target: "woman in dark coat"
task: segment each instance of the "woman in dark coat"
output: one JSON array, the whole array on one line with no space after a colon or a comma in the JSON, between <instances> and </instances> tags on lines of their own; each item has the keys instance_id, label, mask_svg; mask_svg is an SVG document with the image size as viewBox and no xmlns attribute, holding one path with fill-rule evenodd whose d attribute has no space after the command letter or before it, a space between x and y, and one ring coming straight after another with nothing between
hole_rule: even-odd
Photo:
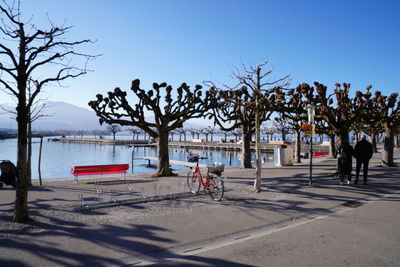
<instances>
[{"instance_id":1,"label":"woman in dark coat","mask_svg":"<svg viewBox=\"0 0 400 267\"><path fill-rule=\"evenodd\" d=\"M338 150L338 171L340 179L340 184L343 184L345 176L347 179L347 183L349 184L351 180L352 164L352 155L354 154L352 146L349 143L347 139L344 139Z\"/></svg>"}]
</instances>

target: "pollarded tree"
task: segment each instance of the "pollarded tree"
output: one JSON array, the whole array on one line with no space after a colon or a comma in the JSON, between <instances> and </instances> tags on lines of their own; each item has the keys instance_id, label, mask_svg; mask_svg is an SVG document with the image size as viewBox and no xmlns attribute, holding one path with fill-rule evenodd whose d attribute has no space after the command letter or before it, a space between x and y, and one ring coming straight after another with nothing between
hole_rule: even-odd
<instances>
[{"instance_id":1,"label":"pollarded tree","mask_svg":"<svg viewBox=\"0 0 400 267\"><path fill-rule=\"evenodd\" d=\"M90 40L72 41L66 41L66 35L72 27L56 27L51 22L48 29L39 29L28 21L28 23L23 22L21 13L18 5L14 3L10 6L4 1L0 6L0 12L2 19L2 23L0 27L0 36L1 40L0 47L0 84L6 92L16 99L16 104L18 132L17 165L18 172L14 216L13 220L17 222L24 222L29 220L28 203L27 147L29 116L33 104L44 87L52 83L58 83L67 79L77 77L87 73L86 62L93 57L77 52L77 46L90 42ZM79 68L70 64L84 58L82 64L83 68ZM33 81L34 89L28 94L28 82Z\"/></svg>"},{"instance_id":2,"label":"pollarded tree","mask_svg":"<svg viewBox=\"0 0 400 267\"><path fill-rule=\"evenodd\" d=\"M176 129L176 131L179 135L179 140L181 143L182 139L182 134L184 138L185 143L187 139L186 137L187 129L186 129L182 127L183 128L180 128Z\"/></svg>"},{"instance_id":3,"label":"pollarded tree","mask_svg":"<svg viewBox=\"0 0 400 267\"><path fill-rule=\"evenodd\" d=\"M107 129L113 136L114 141L116 138L116 133L121 132L122 130L120 126L115 124L111 124L113 125L109 125L108 124Z\"/></svg>"},{"instance_id":4,"label":"pollarded tree","mask_svg":"<svg viewBox=\"0 0 400 267\"><path fill-rule=\"evenodd\" d=\"M195 136L197 135L197 140L198 138L199 140L201 131L199 129L193 128L189 128L188 130L190 134L191 132L192 137L192 141L194 139L196 139Z\"/></svg>"},{"instance_id":5,"label":"pollarded tree","mask_svg":"<svg viewBox=\"0 0 400 267\"><path fill-rule=\"evenodd\" d=\"M237 128L235 130L234 128L231 132L232 134L235 138L235 142L238 142L239 141L241 136L242 136L242 132L241 129Z\"/></svg>"},{"instance_id":6,"label":"pollarded tree","mask_svg":"<svg viewBox=\"0 0 400 267\"><path fill-rule=\"evenodd\" d=\"M284 141L285 143L287 134L289 134L292 130L292 126L291 122L289 118L285 117L281 114L280 113L279 117L275 117L275 120L273 124L276 130L281 136L283 143Z\"/></svg>"},{"instance_id":7,"label":"pollarded tree","mask_svg":"<svg viewBox=\"0 0 400 267\"><path fill-rule=\"evenodd\" d=\"M131 127L133 128L128 128L127 131L129 131L132 135L132 141L138 140L139 138L139 134L143 133L142 132L142 130L136 127ZM135 137L136 135L136 139Z\"/></svg>"},{"instance_id":8,"label":"pollarded tree","mask_svg":"<svg viewBox=\"0 0 400 267\"><path fill-rule=\"evenodd\" d=\"M242 137L241 160L241 168L252 168L251 159L251 142L252 136L255 132L255 108L249 108L247 109L243 106L250 101L251 97L246 87L244 87L238 90L231 90L221 91L212 86L211 90L213 94L213 100L218 101L213 108L213 115L215 123L224 131L233 131L236 129L240 129L240 133Z\"/></svg>"},{"instance_id":9,"label":"pollarded tree","mask_svg":"<svg viewBox=\"0 0 400 267\"><path fill-rule=\"evenodd\" d=\"M337 83L333 94L327 95L327 87L315 81L316 90L317 94L314 96L310 96L308 100L317 105L316 112L316 118L320 118L326 121L332 129L337 137L340 145L344 139L348 140L350 129L353 123L359 119L359 113L360 107L355 103L355 99L351 98L349 95L350 84L346 83L343 83L343 87ZM306 85L304 90L310 90Z\"/></svg>"},{"instance_id":10,"label":"pollarded tree","mask_svg":"<svg viewBox=\"0 0 400 267\"><path fill-rule=\"evenodd\" d=\"M376 94L374 99L370 90L373 86L368 86L365 94L358 92L357 93L358 104L362 106L360 114L362 119L356 124L360 125L361 130L368 134L371 138L371 142L373 146L374 152L378 153L376 140L378 135L384 131L384 129L381 112L379 111L381 107L378 106L378 102L376 104L377 96Z\"/></svg>"},{"instance_id":11,"label":"pollarded tree","mask_svg":"<svg viewBox=\"0 0 400 267\"><path fill-rule=\"evenodd\" d=\"M210 142L213 142L213 138L214 134L217 134L218 132L215 128L208 126L210 127L204 128L202 130L203 133L206 137L206 141L208 141L208 136L210 136Z\"/></svg>"},{"instance_id":12,"label":"pollarded tree","mask_svg":"<svg viewBox=\"0 0 400 267\"><path fill-rule=\"evenodd\" d=\"M271 140L272 142L273 135L276 131L274 127L272 125L268 125L268 126L263 127L261 130L262 133L267 136L267 142L268 144Z\"/></svg>"},{"instance_id":13,"label":"pollarded tree","mask_svg":"<svg viewBox=\"0 0 400 267\"><path fill-rule=\"evenodd\" d=\"M169 141L174 141L174 135L176 134L175 130L171 130L169 133L170 139L169 137Z\"/></svg>"},{"instance_id":14,"label":"pollarded tree","mask_svg":"<svg viewBox=\"0 0 400 267\"><path fill-rule=\"evenodd\" d=\"M198 85L192 90L185 82L175 90L171 86L164 83L153 83L153 89L146 91L140 88L140 81L137 79L132 81L131 90L138 100L134 105L130 105L127 99L127 93L119 88L116 88L113 92L109 92L107 98L100 94L97 95L97 100L90 101L89 105L96 113L99 118L100 123L117 124L124 126L135 126L142 129L148 133L152 138L157 139L157 153L158 159L156 176L166 176L173 175L169 165L168 143L168 139L170 131L183 127L183 123L189 119L202 117L208 108L209 96L202 97L202 86ZM154 116L154 121L150 121L146 118L147 112L152 112ZM176 94L176 100L172 99Z\"/></svg>"},{"instance_id":15,"label":"pollarded tree","mask_svg":"<svg viewBox=\"0 0 400 267\"><path fill-rule=\"evenodd\" d=\"M286 94L287 96L286 104L282 110L282 118L286 120L291 126L295 132L295 162L300 164L301 160L301 125L307 121L307 115L305 111L306 104L306 99L312 95L313 91L308 87L309 90L304 90L303 86L307 86L304 84L299 84L296 88L288 90Z\"/></svg>"},{"instance_id":16,"label":"pollarded tree","mask_svg":"<svg viewBox=\"0 0 400 267\"><path fill-rule=\"evenodd\" d=\"M368 89L367 93L363 94L361 92L357 92L357 101L363 110L362 115L364 119L365 123L369 121L382 123L385 133L384 146L384 150L382 156L382 160L385 165L392 166L394 165L393 157L394 137L395 130L398 126L400 122L400 101L398 98L398 93L393 93L389 96L384 96L380 91L376 91L373 98Z\"/></svg>"}]
</instances>

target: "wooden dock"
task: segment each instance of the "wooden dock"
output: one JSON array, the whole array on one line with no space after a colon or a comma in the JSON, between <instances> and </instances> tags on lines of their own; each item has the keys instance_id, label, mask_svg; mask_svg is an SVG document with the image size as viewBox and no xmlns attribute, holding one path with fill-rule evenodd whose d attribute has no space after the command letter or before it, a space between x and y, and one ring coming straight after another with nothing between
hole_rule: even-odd
<instances>
[{"instance_id":1,"label":"wooden dock","mask_svg":"<svg viewBox=\"0 0 400 267\"><path fill-rule=\"evenodd\" d=\"M173 165L179 165L188 167L193 168L196 166L196 163L188 162L173 160L169 160L169 163ZM150 162L152 161L156 161L156 163L158 159L155 157L145 157L142 159L147 160L148 160L148 166L151 166ZM199 164L199 167L201 168L205 168L208 166L205 164Z\"/></svg>"}]
</instances>

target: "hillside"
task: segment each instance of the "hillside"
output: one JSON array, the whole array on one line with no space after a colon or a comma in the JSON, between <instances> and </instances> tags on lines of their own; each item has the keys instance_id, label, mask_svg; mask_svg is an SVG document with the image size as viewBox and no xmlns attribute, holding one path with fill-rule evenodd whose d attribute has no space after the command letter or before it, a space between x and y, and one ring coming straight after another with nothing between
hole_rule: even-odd
<instances>
[{"instance_id":1,"label":"hillside","mask_svg":"<svg viewBox=\"0 0 400 267\"><path fill-rule=\"evenodd\" d=\"M105 126L100 126L94 111L85 108L79 107L69 103L63 102L53 102L49 101L43 113L50 116L43 117L33 123L33 130L92 130L105 129ZM0 111L0 128L11 129L16 129L16 124L15 119L11 119L12 115L1 110ZM208 125L212 126L209 120L202 119L198 119L183 123L186 128L200 128L207 127ZM8 104L0 104L2 106L8 110L12 109ZM154 117L148 117L147 119L154 121Z\"/></svg>"},{"instance_id":2,"label":"hillside","mask_svg":"<svg viewBox=\"0 0 400 267\"><path fill-rule=\"evenodd\" d=\"M36 130L91 130L105 128L99 125L98 120L94 112L94 111L84 108L80 107L64 102L51 102L51 101L47 103L46 107L42 113L49 116L47 116L39 119L33 123L33 129ZM0 114L0 128L16 128L16 124L15 120L10 118L13 115L2 112ZM2 106L10 110L10 106L3 104Z\"/></svg>"}]
</instances>

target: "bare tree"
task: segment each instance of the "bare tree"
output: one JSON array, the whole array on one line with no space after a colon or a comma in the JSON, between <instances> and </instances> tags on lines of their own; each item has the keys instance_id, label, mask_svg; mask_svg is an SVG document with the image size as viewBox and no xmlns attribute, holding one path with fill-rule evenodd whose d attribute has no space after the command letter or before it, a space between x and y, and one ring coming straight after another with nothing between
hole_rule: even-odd
<instances>
[{"instance_id":1,"label":"bare tree","mask_svg":"<svg viewBox=\"0 0 400 267\"><path fill-rule=\"evenodd\" d=\"M176 129L176 131L179 135L179 140L181 143L182 139L182 134L184 137L184 138L185 143L187 139L186 136L187 129L186 129L182 127L183 128L180 128Z\"/></svg>"},{"instance_id":2,"label":"bare tree","mask_svg":"<svg viewBox=\"0 0 400 267\"><path fill-rule=\"evenodd\" d=\"M232 77L236 80L237 84L232 87L225 85L228 90L217 89L213 83L209 82L212 86L210 91L214 94L216 100L220 99L214 106L212 115L219 127L228 129L226 123L229 122L234 125L230 129L241 127L243 136L242 159L243 159L242 166L247 168L251 167L251 156L250 145L252 133L256 133L256 177L254 183L254 192L261 192L261 168L260 129L262 121L269 120L273 112L279 110L281 104L285 102L285 97L280 88L288 84L288 76L275 80L269 80L273 69L264 70L268 64L268 60L255 66L248 66L242 65L242 68L236 68L232 73Z\"/></svg>"},{"instance_id":3,"label":"bare tree","mask_svg":"<svg viewBox=\"0 0 400 267\"><path fill-rule=\"evenodd\" d=\"M28 119L27 132L28 140L27 145L28 143L27 152L27 174L28 186L32 186L32 173L31 169L32 169L31 163L32 159L32 124L40 118L52 116L51 114L44 114L43 111L46 107L46 100L42 99L38 99L33 102L29 112ZM13 116L10 118L16 120L18 114L15 109L11 109L7 107L2 106L1 109ZM30 99L31 94L32 90L32 85L31 81L28 81L27 88L27 99Z\"/></svg>"},{"instance_id":4,"label":"bare tree","mask_svg":"<svg viewBox=\"0 0 400 267\"><path fill-rule=\"evenodd\" d=\"M0 84L5 92L16 98L17 106L18 141L17 166L18 172L14 216L13 220L17 222L24 222L29 219L28 204L28 186L27 163L27 149L29 114L32 106L36 98L40 93L43 87L53 82L60 82L67 79L77 77L87 73L86 64L88 59L93 57L75 51L78 45L90 42L89 40L85 40L70 42L66 41L65 34L72 28L63 26L57 27L51 24L49 29L37 29L33 24L22 22L19 5L8 5L5 1L0 6L0 11L3 17L2 25L0 27L0 32L2 39L0 45L0 70L2 74L0 78ZM27 86L29 79L36 85L29 99L27 97ZM84 57L83 68L79 68L71 65L71 61ZM45 72L39 73L43 68L47 68ZM51 65L53 68L46 67Z\"/></svg>"},{"instance_id":5,"label":"bare tree","mask_svg":"<svg viewBox=\"0 0 400 267\"><path fill-rule=\"evenodd\" d=\"M210 136L210 142L211 142L215 141L213 140L213 136L218 133L218 130L216 128L212 127L208 126L210 127L208 127L205 129L203 130L206 131Z\"/></svg>"},{"instance_id":6,"label":"bare tree","mask_svg":"<svg viewBox=\"0 0 400 267\"><path fill-rule=\"evenodd\" d=\"M169 133L171 138L170 137L170 141L174 141L174 136L177 132L175 130L171 130Z\"/></svg>"},{"instance_id":7,"label":"bare tree","mask_svg":"<svg viewBox=\"0 0 400 267\"><path fill-rule=\"evenodd\" d=\"M228 140L228 136L229 132L221 130L220 131L219 129L218 134L223 134L224 136L224 140L223 138L222 142L227 142Z\"/></svg>"},{"instance_id":8,"label":"bare tree","mask_svg":"<svg viewBox=\"0 0 400 267\"><path fill-rule=\"evenodd\" d=\"M192 135L192 139L196 139L195 138L196 135L197 139L200 139L200 134L202 133L202 129L196 128L191 128L188 130Z\"/></svg>"},{"instance_id":9,"label":"bare tree","mask_svg":"<svg viewBox=\"0 0 400 267\"><path fill-rule=\"evenodd\" d=\"M400 122L400 101L398 98L398 93L393 93L389 96L384 96L380 91L376 91L373 98L369 92L370 86L369 86L367 91L364 95L360 92L357 92L357 102L360 106L363 111L362 114L366 122L368 121L372 121L372 123L368 122L368 124L373 124L374 121L382 124L384 128L385 133L384 140L384 148L382 156L382 160L384 165L390 166L394 166L393 154L394 152L393 148L394 146L394 136L396 129Z\"/></svg>"},{"instance_id":10,"label":"bare tree","mask_svg":"<svg viewBox=\"0 0 400 267\"><path fill-rule=\"evenodd\" d=\"M140 129L136 127L132 127L132 128L127 129L130 133L131 131L132 137L132 141L137 140L138 140L138 137L140 133L142 133L141 129ZM136 135L136 139L135 137Z\"/></svg>"},{"instance_id":11,"label":"bare tree","mask_svg":"<svg viewBox=\"0 0 400 267\"><path fill-rule=\"evenodd\" d=\"M276 131L274 127L272 126L274 125L270 125L263 127L261 130L262 133L267 136L267 143L271 141L272 141L273 135L275 132Z\"/></svg>"},{"instance_id":12,"label":"bare tree","mask_svg":"<svg viewBox=\"0 0 400 267\"><path fill-rule=\"evenodd\" d=\"M170 131L183 127L183 123L189 119L202 117L206 111L209 100L208 93L202 99L202 86L197 85L192 89L184 83L172 93L173 87L164 83L153 83L153 89L146 91L140 88L140 81L137 79L132 82L131 91L138 97L138 102L131 106L126 98L127 93L118 88L113 91L108 93L108 97L104 97L100 94L97 95L97 100L90 101L89 105L96 113L99 118L100 123L114 124L135 126L144 130L152 137L157 139L158 144L157 149L158 159L156 176L166 176L173 175L169 165L168 142L168 138ZM145 116L146 111L153 112L155 121L149 121ZM174 101L173 95L177 96ZM161 102L163 97L165 103Z\"/></svg>"},{"instance_id":13,"label":"bare tree","mask_svg":"<svg viewBox=\"0 0 400 267\"><path fill-rule=\"evenodd\" d=\"M344 139L349 139L349 132L352 125L355 122L359 119L360 106L356 104L356 100L349 96L350 84L346 83L343 83L343 87L338 82L333 93L329 95L327 93L327 88L325 85L315 82L317 95L313 95L314 88L309 86L308 84L303 84L303 90L308 94L306 95L308 103L313 103L317 105L316 116L326 121L332 129L337 137L340 145Z\"/></svg>"},{"instance_id":14,"label":"bare tree","mask_svg":"<svg viewBox=\"0 0 400 267\"><path fill-rule=\"evenodd\" d=\"M276 130L276 131L280 133L283 142L287 141L286 140L286 135L291 132L291 126L294 126L289 122L291 122L289 118L283 116L282 113L277 117L275 118L274 127ZM298 123L299 122L295 121L294 125L298 125Z\"/></svg>"},{"instance_id":15,"label":"bare tree","mask_svg":"<svg viewBox=\"0 0 400 267\"><path fill-rule=\"evenodd\" d=\"M239 141L241 136L243 136L241 129L237 128L235 130L234 128L231 132L232 134L235 138L235 142L238 142Z\"/></svg>"},{"instance_id":16,"label":"bare tree","mask_svg":"<svg viewBox=\"0 0 400 267\"><path fill-rule=\"evenodd\" d=\"M201 131L205 136L207 143L209 140L209 135L210 137L210 142L213 142L213 135L217 133L216 129L209 126L210 127L208 127L201 129Z\"/></svg>"},{"instance_id":17,"label":"bare tree","mask_svg":"<svg viewBox=\"0 0 400 267\"><path fill-rule=\"evenodd\" d=\"M362 131L368 134L371 138L371 142L373 146L374 154L378 152L376 139L379 134L384 132L384 127L382 118L382 114L380 110L383 108L378 105L380 105L377 101L380 93L374 97L372 97L370 90L373 86L367 86L365 94L357 92L359 94L358 99L360 102L359 104L363 107L360 113L362 119L354 125L359 127L358 132Z\"/></svg>"},{"instance_id":18,"label":"bare tree","mask_svg":"<svg viewBox=\"0 0 400 267\"><path fill-rule=\"evenodd\" d=\"M122 130L120 126L115 124L111 124L113 125L109 125L108 124L107 129L110 133L112 133L114 141L116 138L116 133L121 132Z\"/></svg>"}]
</instances>

